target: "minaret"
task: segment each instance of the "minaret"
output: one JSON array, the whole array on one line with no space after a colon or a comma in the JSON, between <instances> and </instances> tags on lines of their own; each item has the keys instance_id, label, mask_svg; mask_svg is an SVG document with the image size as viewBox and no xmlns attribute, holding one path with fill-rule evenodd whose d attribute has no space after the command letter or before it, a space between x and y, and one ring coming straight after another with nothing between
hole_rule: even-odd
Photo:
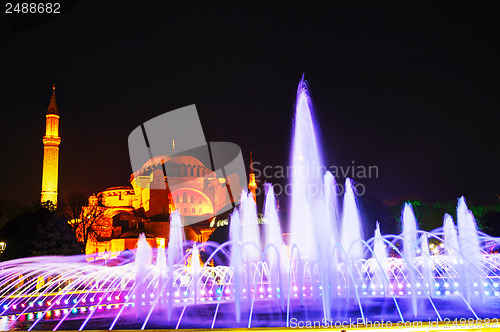
<instances>
[{"instance_id":1,"label":"minaret","mask_svg":"<svg viewBox=\"0 0 500 332\"><path fill-rule=\"evenodd\" d=\"M53 90L49 106L46 115L46 132L42 140L44 147L44 151L42 177L42 181L41 202L51 201L57 207L58 183L58 171L59 147L61 140L59 136L59 117L60 119L55 93L55 83L53 86Z\"/></svg>"},{"instance_id":2,"label":"minaret","mask_svg":"<svg viewBox=\"0 0 500 332\"><path fill-rule=\"evenodd\" d=\"M252 151L250 151L250 166L249 179L248 188L249 190L252 194L255 201L256 201L256 191L257 185L255 179L255 175L253 165Z\"/></svg>"}]
</instances>

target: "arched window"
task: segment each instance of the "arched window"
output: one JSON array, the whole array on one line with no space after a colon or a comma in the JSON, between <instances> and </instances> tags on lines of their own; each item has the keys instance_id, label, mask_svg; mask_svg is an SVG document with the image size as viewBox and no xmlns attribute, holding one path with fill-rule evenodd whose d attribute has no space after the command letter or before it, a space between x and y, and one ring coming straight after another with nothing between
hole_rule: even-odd
<instances>
[{"instance_id":1,"label":"arched window","mask_svg":"<svg viewBox=\"0 0 500 332\"><path fill-rule=\"evenodd\" d=\"M183 194L183 201L184 203L188 203L187 197L187 193L185 191Z\"/></svg>"},{"instance_id":2,"label":"arched window","mask_svg":"<svg viewBox=\"0 0 500 332\"><path fill-rule=\"evenodd\" d=\"M192 212L194 215L195 211L195 208L192 208L191 210L191 214Z\"/></svg>"},{"instance_id":3,"label":"arched window","mask_svg":"<svg viewBox=\"0 0 500 332\"><path fill-rule=\"evenodd\" d=\"M200 208L199 211L200 214L202 214L202 208Z\"/></svg>"},{"instance_id":4,"label":"arched window","mask_svg":"<svg viewBox=\"0 0 500 332\"><path fill-rule=\"evenodd\" d=\"M179 203L180 202L180 198L179 195L176 195L176 202Z\"/></svg>"},{"instance_id":5,"label":"arched window","mask_svg":"<svg viewBox=\"0 0 500 332\"><path fill-rule=\"evenodd\" d=\"M183 209L184 213L187 213L187 208L185 208Z\"/></svg>"},{"instance_id":6,"label":"arched window","mask_svg":"<svg viewBox=\"0 0 500 332\"><path fill-rule=\"evenodd\" d=\"M202 204L202 199L200 197L199 202L199 204Z\"/></svg>"},{"instance_id":7,"label":"arched window","mask_svg":"<svg viewBox=\"0 0 500 332\"><path fill-rule=\"evenodd\" d=\"M193 194L191 197L191 203L194 203L195 201L195 197Z\"/></svg>"}]
</instances>

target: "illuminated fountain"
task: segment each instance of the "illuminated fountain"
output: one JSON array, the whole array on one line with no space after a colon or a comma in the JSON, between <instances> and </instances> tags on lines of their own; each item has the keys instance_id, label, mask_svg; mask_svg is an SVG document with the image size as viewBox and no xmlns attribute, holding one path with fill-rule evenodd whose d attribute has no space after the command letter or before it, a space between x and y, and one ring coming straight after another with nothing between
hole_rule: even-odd
<instances>
[{"instance_id":1,"label":"illuminated fountain","mask_svg":"<svg viewBox=\"0 0 500 332\"><path fill-rule=\"evenodd\" d=\"M329 320L333 324L350 318L354 320L391 321L494 318L500 303L500 256L483 251L483 244L500 242L479 231L463 197L458 200L456 227L451 215L445 214L443 227L430 232L420 231L411 205L406 204L402 212L402 235L385 235L377 222L373 238L364 238L373 231L363 226L353 181L346 178L344 194L340 201L335 179L331 173L324 171L321 147L307 84L302 80L298 88L291 157L293 169L289 243L285 246L272 185L267 185L263 216L264 225L259 225L257 207L251 194L243 193L240 206L230 216L230 240L222 245L211 243L190 243L184 240L180 215L172 212L168 248L152 249L144 237L140 238L133 256L115 253L113 259L88 262L88 257L32 257L0 263L0 329L55 330L75 329L186 328L289 326L293 319L315 321ZM210 257L200 260L202 251Z\"/></svg>"}]
</instances>

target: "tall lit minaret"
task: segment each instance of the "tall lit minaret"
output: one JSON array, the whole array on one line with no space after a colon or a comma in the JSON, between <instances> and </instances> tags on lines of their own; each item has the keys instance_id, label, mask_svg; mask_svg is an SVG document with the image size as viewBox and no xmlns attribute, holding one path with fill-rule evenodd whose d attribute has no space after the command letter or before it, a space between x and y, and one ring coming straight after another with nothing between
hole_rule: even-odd
<instances>
[{"instance_id":1,"label":"tall lit minaret","mask_svg":"<svg viewBox=\"0 0 500 332\"><path fill-rule=\"evenodd\" d=\"M59 117L60 119L55 93L55 83L53 86L53 91L48 109L46 115L46 132L42 139L44 147L44 155L43 160L41 202L51 201L55 205L57 206L58 185L58 171L59 147L61 140L59 136Z\"/></svg>"},{"instance_id":2,"label":"tall lit minaret","mask_svg":"<svg viewBox=\"0 0 500 332\"><path fill-rule=\"evenodd\" d=\"M253 165L252 151L250 151L250 166L249 179L248 188L249 190L252 194L255 201L256 201L256 191L257 185L255 179L255 175Z\"/></svg>"}]
</instances>

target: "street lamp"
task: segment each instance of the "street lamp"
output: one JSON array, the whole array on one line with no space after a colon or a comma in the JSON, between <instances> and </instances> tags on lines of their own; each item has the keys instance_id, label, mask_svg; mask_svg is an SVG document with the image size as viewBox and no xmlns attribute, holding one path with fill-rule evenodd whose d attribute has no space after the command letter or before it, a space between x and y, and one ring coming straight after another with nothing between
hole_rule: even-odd
<instances>
[{"instance_id":1,"label":"street lamp","mask_svg":"<svg viewBox=\"0 0 500 332\"><path fill-rule=\"evenodd\" d=\"M1 256L4 251L6 247L6 243L4 242L0 242L0 262L1 260ZM3 268L2 269L3 271Z\"/></svg>"}]
</instances>

